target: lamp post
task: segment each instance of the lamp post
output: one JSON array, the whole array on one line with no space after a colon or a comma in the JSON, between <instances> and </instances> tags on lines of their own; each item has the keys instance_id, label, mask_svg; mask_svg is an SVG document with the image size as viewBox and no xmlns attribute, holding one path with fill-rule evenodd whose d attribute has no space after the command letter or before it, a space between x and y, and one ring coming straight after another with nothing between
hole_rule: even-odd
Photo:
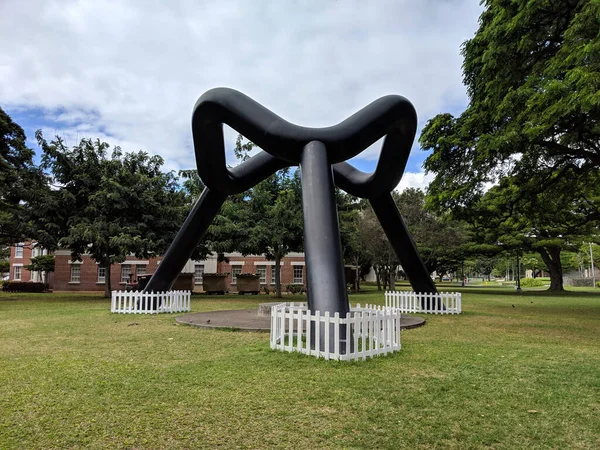
<instances>
[{"instance_id":1,"label":"lamp post","mask_svg":"<svg viewBox=\"0 0 600 450\"><path fill-rule=\"evenodd\" d=\"M590 248L590 252L591 270L592 274L593 288L597 287L596 286L595 277L595 272L593 256L592 243L590 242L589 244Z\"/></svg>"},{"instance_id":2,"label":"lamp post","mask_svg":"<svg viewBox=\"0 0 600 450\"><path fill-rule=\"evenodd\" d=\"M516 277L517 285L516 291L520 292L522 291L520 284L520 268L519 253L517 249L516 257L517 275Z\"/></svg>"}]
</instances>

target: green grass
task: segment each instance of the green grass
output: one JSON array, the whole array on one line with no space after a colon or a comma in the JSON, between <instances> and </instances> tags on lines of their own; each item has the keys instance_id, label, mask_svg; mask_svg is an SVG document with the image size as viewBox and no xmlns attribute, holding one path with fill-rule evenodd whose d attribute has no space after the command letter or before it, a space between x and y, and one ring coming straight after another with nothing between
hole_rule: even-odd
<instances>
[{"instance_id":1,"label":"green grass","mask_svg":"<svg viewBox=\"0 0 600 450\"><path fill-rule=\"evenodd\" d=\"M558 295L537 291L515 294L514 289L479 286L462 288L464 314L457 316L427 316L427 326L402 332L403 351L394 355L356 363L338 363L269 350L268 334L208 330L175 324L173 315L141 316L109 314L110 302L92 294L0 294L0 449L105 448L157 449L162 448L495 448L600 448L600 296L580 290ZM193 311L251 307L268 300L265 296L193 296ZM351 296L351 303L383 303L383 294L372 291Z\"/></svg>"}]
</instances>

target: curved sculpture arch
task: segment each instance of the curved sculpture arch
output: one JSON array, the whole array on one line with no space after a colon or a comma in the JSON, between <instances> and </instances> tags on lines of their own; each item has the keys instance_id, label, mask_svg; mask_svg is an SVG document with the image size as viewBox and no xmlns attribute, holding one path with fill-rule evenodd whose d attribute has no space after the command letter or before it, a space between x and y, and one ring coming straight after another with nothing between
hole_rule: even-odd
<instances>
[{"instance_id":1,"label":"curved sculpture arch","mask_svg":"<svg viewBox=\"0 0 600 450\"><path fill-rule=\"evenodd\" d=\"M344 275L338 219L334 196L334 184L353 195L369 200L414 290L418 292L437 292L391 195L403 175L416 131L417 122L416 113L411 103L402 96L391 95L380 98L337 125L325 128L307 128L291 124L240 92L225 88L217 88L204 93L196 103L192 117L192 130L198 174L206 186L145 289L149 291L164 291L169 290L220 209L227 196L245 191L284 167L300 166L304 221L304 236L309 310L344 314L349 311ZM222 124L228 125L261 148L262 152L233 168L226 167ZM365 173L345 162L385 136L381 154L374 173Z\"/></svg>"}]
</instances>

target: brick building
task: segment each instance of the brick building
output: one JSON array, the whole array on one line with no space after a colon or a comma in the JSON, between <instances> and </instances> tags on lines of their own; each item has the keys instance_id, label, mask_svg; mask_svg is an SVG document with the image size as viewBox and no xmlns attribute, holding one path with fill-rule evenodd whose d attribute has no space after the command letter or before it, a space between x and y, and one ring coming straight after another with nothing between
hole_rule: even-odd
<instances>
[{"instance_id":1,"label":"brick building","mask_svg":"<svg viewBox=\"0 0 600 450\"><path fill-rule=\"evenodd\" d=\"M238 253L226 254L229 262L218 262L216 256L212 255L201 261L189 260L181 273L193 274L194 291L202 291L202 277L204 273L229 273L227 281L230 291L235 292L237 283L236 276L242 273L259 273L261 286L275 287L275 262L267 260L262 256L243 256ZM55 252L55 272L49 278L50 288L57 291L104 291L106 282L107 269L101 266L87 255L82 255L82 261L72 261L70 250L59 250ZM123 263L111 265L111 289L123 290L128 281L135 281L138 275L154 273L162 257L139 259L130 255ZM30 263L30 257L48 253L44 250L29 243L22 243L11 247L9 279L15 281L42 281L40 274L27 271L24 267ZM304 253L290 253L281 261L281 282L284 289L287 284L305 285L306 279Z\"/></svg>"},{"instance_id":2,"label":"brick building","mask_svg":"<svg viewBox=\"0 0 600 450\"><path fill-rule=\"evenodd\" d=\"M8 279L13 281L34 282L42 282L45 274L37 272L31 272L25 268L31 263L31 258L43 255L47 255L48 251L38 246L39 247L34 246L31 242L23 242L10 247L9 266L9 274Z\"/></svg>"}]
</instances>

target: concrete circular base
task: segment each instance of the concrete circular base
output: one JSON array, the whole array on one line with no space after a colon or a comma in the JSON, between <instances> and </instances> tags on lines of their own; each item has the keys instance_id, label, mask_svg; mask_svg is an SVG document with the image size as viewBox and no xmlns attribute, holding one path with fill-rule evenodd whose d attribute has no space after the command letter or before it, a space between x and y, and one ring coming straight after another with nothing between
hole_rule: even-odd
<instances>
[{"instance_id":1,"label":"concrete circular base","mask_svg":"<svg viewBox=\"0 0 600 450\"><path fill-rule=\"evenodd\" d=\"M259 315L257 309L246 309L242 310L235 310L217 311L187 314L176 318L177 323L186 324L203 328L227 328L242 331L254 331L269 332L271 324L270 315ZM419 317L401 314L401 329L407 329L419 327L425 324L425 320Z\"/></svg>"}]
</instances>

